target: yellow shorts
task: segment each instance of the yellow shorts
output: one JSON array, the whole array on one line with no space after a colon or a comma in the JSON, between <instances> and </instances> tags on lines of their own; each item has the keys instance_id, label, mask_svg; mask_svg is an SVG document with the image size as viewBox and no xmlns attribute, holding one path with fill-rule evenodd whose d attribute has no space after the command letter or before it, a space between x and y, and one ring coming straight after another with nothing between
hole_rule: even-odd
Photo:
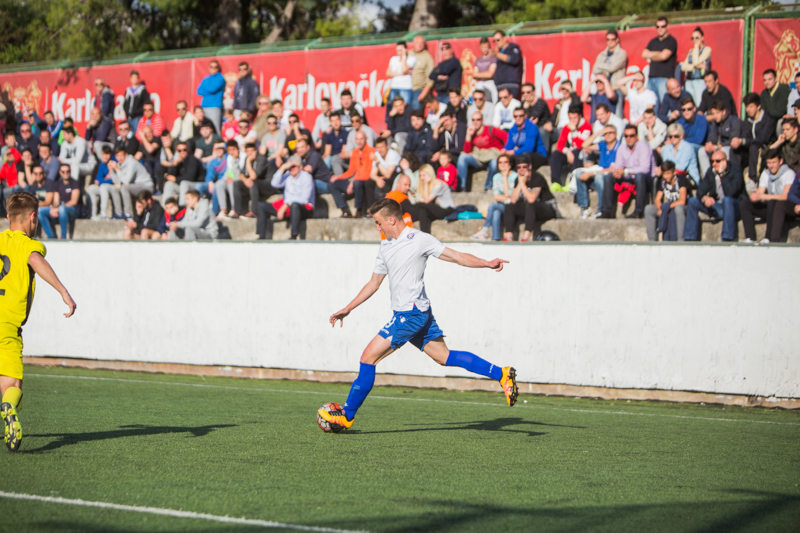
<instances>
[{"instance_id":1,"label":"yellow shorts","mask_svg":"<svg viewBox=\"0 0 800 533\"><path fill-rule=\"evenodd\" d=\"M13 328L0 326L0 375L8 376L14 378L23 380L23 368L22 357L23 345L22 338L18 335L18 331Z\"/></svg>"},{"instance_id":2,"label":"yellow shorts","mask_svg":"<svg viewBox=\"0 0 800 533\"><path fill-rule=\"evenodd\" d=\"M22 350L16 352L7 350L0 350L0 375L6 376L21 380L23 379Z\"/></svg>"}]
</instances>

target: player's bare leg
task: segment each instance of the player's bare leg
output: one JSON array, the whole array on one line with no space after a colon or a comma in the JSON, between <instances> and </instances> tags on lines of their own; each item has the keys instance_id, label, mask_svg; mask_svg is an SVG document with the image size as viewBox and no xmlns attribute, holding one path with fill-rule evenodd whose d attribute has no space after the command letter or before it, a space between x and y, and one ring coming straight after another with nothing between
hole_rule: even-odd
<instances>
[{"instance_id":1,"label":"player's bare leg","mask_svg":"<svg viewBox=\"0 0 800 533\"><path fill-rule=\"evenodd\" d=\"M499 368L469 352L450 351L447 346L442 336L427 343L424 348L424 352L436 362L443 366L457 366L478 374L495 379L501 384L509 406L513 406L517 401L518 389L516 382L516 370L512 367Z\"/></svg>"},{"instance_id":2,"label":"player's bare leg","mask_svg":"<svg viewBox=\"0 0 800 533\"><path fill-rule=\"evenodd\" d=\"M9 450L13 452L17 451L20 447L22 436L21 426L18 419L17 409L21 401L22 395L21 391L22 385L22 380L8 376L0 375L0 395L2 398L2 403L0 403L0 416L3 418L5 426L5 435L4 439Z\"/></svg>"},{"instance_id":3,"label":"player's bare leg","mask_svg":"<svg viewBox=\"0 0 800 533\"><path fill-rule=\"evenodd\" d=\"M396 350L391 347L391 337L387 338L384 338L377 334L367 346L361 356L360 362L375 365Z\"/></svg>"}]
</instances>

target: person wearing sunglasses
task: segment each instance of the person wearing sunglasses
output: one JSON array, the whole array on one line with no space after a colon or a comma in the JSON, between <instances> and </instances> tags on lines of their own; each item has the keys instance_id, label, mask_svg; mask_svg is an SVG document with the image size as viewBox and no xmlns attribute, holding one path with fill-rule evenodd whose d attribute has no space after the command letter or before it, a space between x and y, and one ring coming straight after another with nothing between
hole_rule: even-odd
<instances>
[{"instance_id":1,"label":"person wearing sunglasses","mask_svg":"<svg viewBox=\"0 0 800 533\"><path fill-rule=\"evenodd\" d=\"M138 126L141 119L144 114L144 105L152 102L150 96L144 84L140 80L139 71L133 70L130 73L130 86L126 89L123 107L127 120L131 127L132 131L137 132L137 139L139 131Z\"/></svg>"},{"instance_id":2,"label":"person wearing sunglasses","mask_svg":"<svg viewBox=\"0 0 800 533\"><path fill-rule=\"evenodd\" d=\"M698 25L692 32L691 36L692 46L685 61L680 64L681 71L685 73L686 78L685 83L685 89L691 95L695 102L701 102L703 93L706 87L704 80L705 74L711 71L711 61L712 49L704 44L704 32Z\"/></svg>"},{"instance_id":3,"label":"person wearing sunglasses","mask_svg":"<svg viewBox=\"0 0 800 533\"><path fill-rule=\"evenodd\" d=\"M55 190L55 181L48 179L44 170L41 166L37 165L33 167L33 182L25 190L35 196L39 202L39 215L40 217L47 213L52 204Z\"/></svg>"},{"instance_id":4,"label":"person wearing sunglasses","mask_svg":"<svg viewBox=\"0 0 800 533\"><path fill-rule=\"evenodd\" d=\"M154 136L160 137L164 131L169 131L166 127L166 123L161 115L155 111L154 104L148 102L143 105L143 116L138 120L138 125L134 131L137 140L142 141L142 132L145 127L151 127Z\"/></svg>"},{"instance_id":5,"label":"person wearing sunglasses","mask_svg":"<svg viewBox=\"0 0 800 533\"><path fill-rule=\"evenodd\" d=\"M638 219L644 217L644 210L648 200L648 195L655 165L653 153L649 145L643 140L639 140L637 126L630 124L625 127L624 134L624 142L620 145L611 169L611 173L604 176L602 207L602 218L616 218L616 210L619 193L614 185L621 184L633 184L635 191L635 205L633 213L627 214L626 218Z\"/></svg>"},{"instance_id":6,"label":"person wearing sunglasses","mask_svg":"<svg viewBox=\"0 0 800 533\"><path fill-rule=\"evenodd\" d=\"M704 114L698 113L698 109L692 99L689 97L681 100L681 118L676 122L685 130L684 139L694 147L695 151L699 150L705 143L708 133L708 121Z\"/></svg>"},{"instance_id":7,"label":"person wearing sunglasses","mask_svg":"<svg viewBox=\"0 0 800 533\"><path fill-rule=\"evenodd\" d=\"M498 91L504 88L508 89L512 96L516 99L520 97L520 88L522 81L523 58L521 50L517 44L510 42L505 32L501 30L497 30L492 37L493 46L491 52L497 59L494 81Z\"/></svg>"},{"instance_id":8,"label":"person wearing sunglasses","mask_svg":"<svg viewBox=\"0 0 800 533\"><path fill-rule=\"evenodd\" d=\"M694 146L684 139L685 132L682 126L678 123L673 123L667 127L667 140L661 151L662 160L672 162L675 166L675 170L678 175L688 175L691 181L690 185L692 189L696 189L700 181L696 152ZM658 174L660 168L656 167L656 173Z\"/></svg>"},{"instance_id":9,"label":"person wearing sunglasses","mask_svg":"<svg viewBox=\"0 0 800 533\"><path fill-rule=\"evenodd\" d=\"M69 165L63 163L59 170L59 179L54 185L54 193L52 205L48 211L43 213L40 209L40 221L43 231L48 238L55 240L56 236L51 224L58 223L60 227L60 239L67 239L69 224L80 216L82 209L82 196L80 183L71 177L71 170Z\"/></svg>"},{"instance_id":10,"label":"person wearing sunglasses","mask_svg":"<svg viewBox=\"0 0 800 533\"><path fill-rule=\"evenodd\" d=\"M437 65L429 75L429 79L421 94L423 103L426 96L432 95L435 90L435 99L444 106L448 103L449 97L448 90L451 86L460 89L462 78L462 69L460 61L455 57L451 44L447 42L443 42L440 47L441 62Z\"/></svg>"},{"instance_id":11,"label":"person wearing sunglasses","mask_svg":"<svg viewBox=\"0 0 800 533\"><path fill-rule=\"evenodd\" d=\"M722 241L735 241L737 221L740 217L740 200L745 191L745 186L741 167L729 161L724 151L716 150L711 157L711 166L700 182L696 196L689 199L684 234L684 240L689 241L697 241L700 237L700 229L699 212L703 212L716 220L722 220L722 228L721 237Z\"/></svg>"},{"instance_id":12,"label":"person wearing sunglasses","mask_svg":"<svg viewBox=\"0 0 800 533\"><path fill-rule=\"evenodd\" d=\"M223 100L226 84L225 78L221 73L221 68L218 60L212 60L209 64L209 75L203 78L197 89L197 95L202 97L201 104L206 117L214 124L216 131L220 131L221 127Z\"/></svg>"},{"instance_id":13,"label":"person wearing sunglasses","mask_svg":"<svg viewBox=\"0 0 800 533\"><path fill-rule=\"evenodd\" d=\"M94 84L95 90L95 107L99 108L102 115L113 121L114 117L113 117L115 105L115 96L113 91L106 84L104 78L95 78Z\"/></svg>"},{"instance_id":14,"label":"person wearing sunglasses","mask_svg":"<svg viewBox=\"0 0 800 533\"><path fill-rule=\"evenodd\" d=\"M188 143L183 142L179 142L176 146L176 157L174 161L174 166L169 167L164 186L162 202L170 197L178 196L180 207L186 206L186 192L195 188L195 186L204 184L205 172L201 162L190 152Z\"/></svg>"},{"instance_id":15,"label":"person wearing sunglasses","mask_svg":"<svg viewBox=\"0 0 800 533\"><path fill-rule=\"evenodd\" d=\"M253 77L252 71L248 63L243 61L238 64L237 81L234 88L234 101L233 105L235 119L239 119L242 111L248 111L254 118L256 110L256 102L260 92L258 83Z\"/></svg>"},{"instance_id":16,"label":"person wearing sunglasses","mask_svg":"<svg viewBox=\"0 0 800 533\"><path fill-rule=\"evenodd\" d=\"M746 132L738 118L728 113L723 102L717 101L712 106L708 137L704 147L698 151L698 159L701 175L704 175L710 166L709 157L717 150L722 150L730 160L740 166L743 150L743 139Z\"/></svg>"},{"instance_id":17,"label":"person wearing sunglasses","mask_svg":"<svg viewBox=\"0 0 800 533\"><path fill-rule=\"evenodd\" d=\"M651 40L642 52L642 57L650 61L649 78L647 88L656 94L658 102L662 101L667 91L666 83L668 79L674 77L676 68L677 40L669 33L667 17L659 17L656 22L657 36Z\"/></svg>"},{"instance_id":18,"label":"person wearing sunglasses","mask_svg":"<svg viewBox=\"0 0 800 533\"><path fill-rule=\"evenodd\" d=\"M283 199L271 203L264 201L259 203L257 207L257 233L260 240L266 239L269 218L273 216L278 220L284 220L289 219L291 230L290 240L296 240L301 237L300 225L302 221L313 216L315 197L315 189L313 176L302 168L302 160L300 156L294 155L281 165L272 177L271 186L283 190ZM359 138L363 138L363 134L359 132Z\"/></svg>"},{"instance_id":19,"label":"person wearing sunglasses","mask_svg":"<svg viewBox=\"0 0 800 533\"><path fill-rule=\"evenodd\" d=\"M609 88L613 91L620 79L624 77L627 68L628 60L627 52L620 45L620 36L616 30L608 30L605 35L606 48L598 54L592 69L592 75L602 76L605 78L606 90ZM622 117L622 105L614 109L617 116ZM616 90L617 102L622 102L623 96L620 91Z\"/></svg>"},{"instance_id":20,"label":"person wearing sunglasses","mask_svg":"<svg viewBox=\"0 0 800 533\"><path fill-rule=\"evenodd\" d=\"M479 111L473 111L471 115L471 122L467 129L464 144L464 151L459 154L456 164L459 182L459 190L467 191L467 184L469 168L488 169L488 176L493 176L498 172L497 159L506 144L509 134L504 130L492 126L485 122L483 114Z\"/></svg>"},{"instance_id":21,"label":"person wearing sunglasses","mask_svg":"<svg viewBox=\"0 0 800 533\"><path fill-rule=\"evenodd\" d=\"M488 101L488 97L486 93L483 89L474 89L472 96L472 103L467 110L467 117L472 117L476 111L481 113L485 124L491 124L494 116L494 104L490 101Z\"/></svg>"}]
</instances>

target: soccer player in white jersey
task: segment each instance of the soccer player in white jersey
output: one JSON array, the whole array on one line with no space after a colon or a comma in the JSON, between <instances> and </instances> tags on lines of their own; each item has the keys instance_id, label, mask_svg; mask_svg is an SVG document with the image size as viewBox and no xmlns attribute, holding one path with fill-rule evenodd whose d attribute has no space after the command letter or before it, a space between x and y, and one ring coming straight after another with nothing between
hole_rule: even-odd
<instances>
[{"instance_id":1,"label":"soccer player in white jersey","mask_svg":"<svg viewBox=\"0 0 800 533\"><path fill-rule=\"evenodd\" d=\"M490 268L500 272L507 261L500 259L486 261L472 255L458 252L446 247L431 235L406 226L400 204L388 198L375 203L370 209L377 227L387 237L381 244L371 279L347 306L330 317L332 326L341 321L376 292L387 274L389 278L393 316L368 345L362 355L359 373L353 384L343 409L317 411L325 421L351 428L356 413L373 387L376 364L409 341L440 365L462 367L469 371L499 381L504 391L509 407L515 404L518 394L514 367L500 368L469 352L449 350L444 341L442 332L435 321L429 300L426 294L423 277L428 255L469 268Z\"/></svg>"}]
</instances>

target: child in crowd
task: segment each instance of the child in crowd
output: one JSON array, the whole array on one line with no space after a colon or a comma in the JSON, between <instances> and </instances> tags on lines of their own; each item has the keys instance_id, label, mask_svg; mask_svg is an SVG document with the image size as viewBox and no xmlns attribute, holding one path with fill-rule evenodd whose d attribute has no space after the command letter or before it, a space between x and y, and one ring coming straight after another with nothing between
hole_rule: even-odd
<instances>
[{"instance_id":1,"label":"child in crowd","mask_svg":"<svg viewBox=\"0 0 800 533\"><path fill-rule=\"evenodd\" d=\"M437 172L437 179L438 179L446 183L452 191L455 191L458 181L458 177L456 168L452 163L451 155L448 151L442 150L439 154L439 168Z\"/></svg>"},{"instance_id":2,"label":"child in crowd","mask_svg":"<svg viewBox=\"0 0 800 533\"><path fill-rule=\"evenodd\" d=\"M222 131L221 133L224 141L232 140L238 133L238 121L235 120L233 110L229 109L225 109L224 116L224 122L221 127Z\"/></svg>"}]
</instances>

